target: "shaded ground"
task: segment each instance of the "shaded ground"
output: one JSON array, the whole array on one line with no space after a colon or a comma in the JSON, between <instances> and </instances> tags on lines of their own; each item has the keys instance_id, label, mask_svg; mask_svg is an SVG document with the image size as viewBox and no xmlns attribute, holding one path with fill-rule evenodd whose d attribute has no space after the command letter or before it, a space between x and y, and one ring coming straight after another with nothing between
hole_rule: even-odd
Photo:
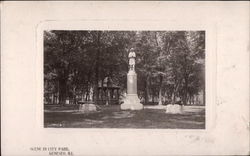
<instances>
[{"instance_id":1,"label":"shaded ground","mask_svg":"<svg viewBox=\"0 0 250 156\"><path fill-rule=\"evenodd\" d=\"M184 106L184 114L166 114L164 109L145 109L138 111L122 111L119 106L102 106L101 111L87 114L83 114L79 112L73 107L69 109L59 108L61 109L50 107L52 108L45 108L44 119L44 127L54 127L58 128L62 127L71 128L150 128L148 129L156 128L167 129L165 128L176 129L205 129L205 107L201 106Z\"/></svg>"}]
</instances>

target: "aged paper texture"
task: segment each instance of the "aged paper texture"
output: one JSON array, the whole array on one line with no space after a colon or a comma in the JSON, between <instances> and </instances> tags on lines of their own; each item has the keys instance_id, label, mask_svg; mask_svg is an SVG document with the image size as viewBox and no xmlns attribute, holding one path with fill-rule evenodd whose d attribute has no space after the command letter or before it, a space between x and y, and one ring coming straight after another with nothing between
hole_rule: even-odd
<instances>
[{"instance_id":1,"label":"aged paper texture","mask_svg":"<svg viewBox=\"0 0 250 156\"><path fill-rule=\"evenodd\" d=\"M66 2L1 2L1 105L1 143L2 155L6 156L13 155L40 156L49 155L232 155L249 154L249 2ZM201 30L206 32L206 116L205 129L153 129L83 128L44 128L43 81L43 30L83 30L148 31L193 31Z\"/></svg>"}]
</instances>

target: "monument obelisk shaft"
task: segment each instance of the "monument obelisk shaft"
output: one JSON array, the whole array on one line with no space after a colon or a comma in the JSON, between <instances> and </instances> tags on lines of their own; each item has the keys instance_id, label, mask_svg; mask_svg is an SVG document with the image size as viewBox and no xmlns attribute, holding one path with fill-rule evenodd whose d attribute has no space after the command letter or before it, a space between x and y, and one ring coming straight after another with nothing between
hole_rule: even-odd
<instances>
[{"instance_id":1,"label":"monument obelisk shaft","mask_svg":"<svg viewBox=\"0 0 250 156\"><path fill-rule=\"evenodd\" d=\"M129 56L129 71L127 75L127 94L124 100L124 102L121 106L121 109L124 110L129 110L127 109L134 110L139 110L143 109L143 105L141 104L137 94L137 75L135 71L135 61L136 55L132 48L130 52L128 58Z\"/></svg>"}]
</instances>

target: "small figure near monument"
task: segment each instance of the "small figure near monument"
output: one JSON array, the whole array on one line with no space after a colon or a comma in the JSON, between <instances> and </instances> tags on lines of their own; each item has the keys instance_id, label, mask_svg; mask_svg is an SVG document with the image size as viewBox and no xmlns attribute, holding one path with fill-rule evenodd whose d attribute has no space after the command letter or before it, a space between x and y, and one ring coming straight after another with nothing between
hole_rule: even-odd
<instances>
[{"instance_id":1,"label":"small figure near monument","mask_svg":"<svg viewBox=\"0 0 250 156\"><path fill-rule=\"evenodd\" d=\"M143 109L143 105L140 103L140 99L138 98L137 91L137 75L135 71L135 61L136 55L133 48L130 51L129 56L128 54L129 60L129 71L127 75L127 92L126 96L124 100L124 102L121 106L121 109L124 110L139 110Z\"/></svg>"}]
</instances>

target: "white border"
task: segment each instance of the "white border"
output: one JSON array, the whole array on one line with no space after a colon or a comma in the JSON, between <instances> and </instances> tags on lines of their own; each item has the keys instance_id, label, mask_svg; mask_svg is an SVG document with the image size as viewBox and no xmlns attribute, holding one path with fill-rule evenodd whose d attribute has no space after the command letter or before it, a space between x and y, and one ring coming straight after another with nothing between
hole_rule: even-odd
<instances>
[{"instance_id":1,"label":"white border","mask_svg":"<svg viewBox=\"0 0 250 156\"><path fill-rule=\"evenodd\" d=\"M63 146L68 147L76 155L164 155L234 155L249 154L249 2L164 2L66 2L14 2L1 2L1 70L2 94L1 127L2 155L48 155L47 152L30 151L30 148L35 146L42 147L55 147ZM45 129L41 126L40 113L41 109L39 88L42 79L39 58L41 54L40 49L36 46L38 37L37 32L38 23L48 23L49 19L53 23L59 22L61 28L67 25L68 29L75 27L74 23L83 23L78 27L93 29L99 27L92 23L100 24L100 28L106 27L105 22L111 29L111 23L117 22L113 29L125 29L125 27L148 29L150 24L152 29L161 28L169 30L185 29L206 29L207 33L206 52L212 57L207 57L207 62L211 62L206 72L210 75L209 85L211 96L207 118L213 124L208 124L211 128L203 131L195 130L160 130L98 129L94 130L78 129ZM216 97L216 105L212 102ZM56 24L50 24L52 29ZM146 25L137 24L141 22ZM216 74L216 79L212 76Z\"/></svg>"}]
</instances>

